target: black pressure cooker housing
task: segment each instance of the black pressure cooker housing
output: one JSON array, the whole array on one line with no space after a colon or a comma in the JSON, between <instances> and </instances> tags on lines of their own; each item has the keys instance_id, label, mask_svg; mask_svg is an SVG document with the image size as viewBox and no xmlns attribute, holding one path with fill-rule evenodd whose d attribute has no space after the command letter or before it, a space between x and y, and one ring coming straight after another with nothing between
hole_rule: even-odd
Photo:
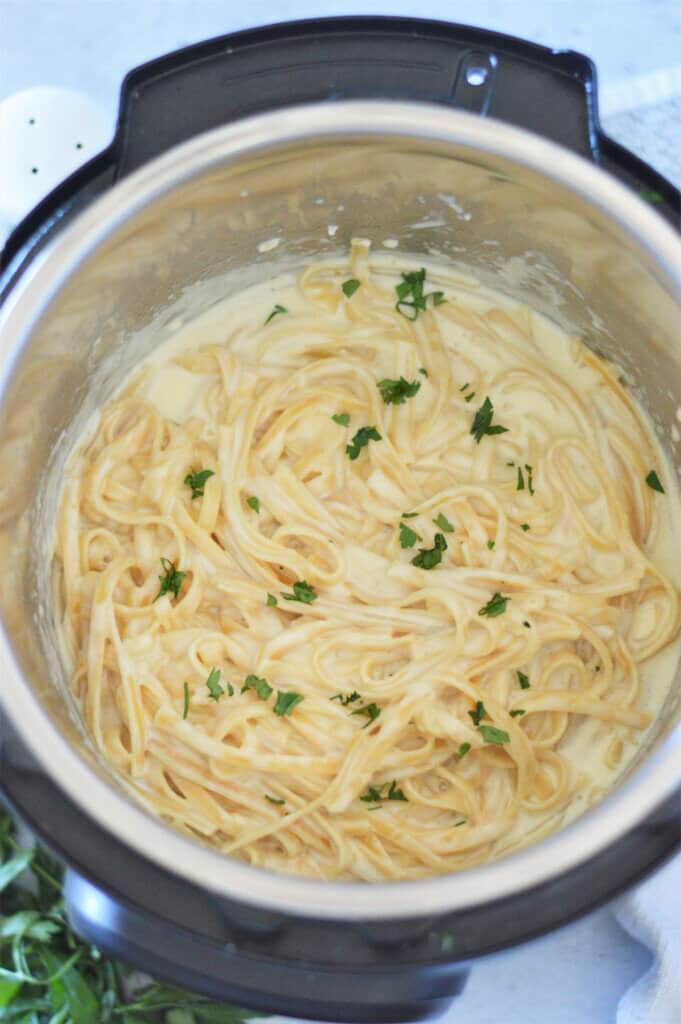
<instances>
[{"instance_id":1,"label":"black pressure cooker housing","mask_svg":"<svg viewBox=\"0 0 681 1024\"><path fill-rule=\"evenodd\" d=\"M389 922L321 920L275 913L219 898L140 856L89 819L33 760L5 720L0 720L0 787L5 799L68 865L65 896L75 931L113 955L176 984L259 1010L333 1021L394 1023L438 1015L463 986L470 959L542 935L607 901L657 867L681 845L681 808L678 794L659 807L652 817L583 866L513 898L438 916ZM198 134L241 117L299 103L363 98L422 100L490 116L531 130L601 166L649 200L677 228L680 222L681 194L663 176L602 133L598 122L595 67L589 59L573 51L554 51L500 34L448 23L413 19L356 17L287 23L221 37L157 59L129 73L122 86L118 121L113 143L49 194L13 231L0 257L0 303L47 240L100 194L151 159Z\"/></svg>"}]
</instances>

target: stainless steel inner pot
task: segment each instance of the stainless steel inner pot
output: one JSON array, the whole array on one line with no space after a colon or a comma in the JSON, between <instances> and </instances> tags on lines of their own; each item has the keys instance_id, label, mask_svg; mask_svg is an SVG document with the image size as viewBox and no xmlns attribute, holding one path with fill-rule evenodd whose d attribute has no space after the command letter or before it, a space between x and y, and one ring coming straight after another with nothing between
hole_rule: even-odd
<instances>
[{"instance_id":1,"label":"stainless steel inner pot","mask_svg":"<svg viewBox=\"0 0 681 1024\"><path fill-rule=\"evenodd\" d=\"M679 468L681 415L681 241L661 218L624 186L578 157L509 125L429 105L403 102L351 101L288 108L207 133L148 164L92 204L41 252L12 292L0 315L0 583L2 703L5 714L31 753L83 812L148 859L215 893L270 909L326 918L385 919L442 912L502 899L578 866L639 824L681 785L680 677L660 717L653 739L626 778L601 804L555 835L501 861L448 876L410 883L327 883L278 875L232 861L176 832L138 806L94 753L67 690L51 615L51 550L56 499L69 446L93 412L115 389L132 366L167 336L179 319L185 321L218 298L288 267L347 251L352 236L369 236L378 252L390 238L417 261L427 256L458 264L584 336L593 349L613 360L649 412L666 450Z\"/></svg>"}]
</instances>

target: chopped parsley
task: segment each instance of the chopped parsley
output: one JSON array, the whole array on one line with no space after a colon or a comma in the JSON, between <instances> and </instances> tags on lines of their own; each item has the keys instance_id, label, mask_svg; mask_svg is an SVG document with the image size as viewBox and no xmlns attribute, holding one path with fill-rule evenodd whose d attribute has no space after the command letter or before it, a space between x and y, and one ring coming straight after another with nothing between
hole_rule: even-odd
<instances>
[{"instance_id":1,"label":"chopped parsley","mask_svg":"<svg viewBox=\"0 0 681 1024\"><path fill-rule=\"evenodd\" d=\"M519 682L521 689L526 689L530 688L530 683L528 675L522 672L518 671L517 674Z\"/></svg>"},{"instance_id":2,"label":"chopped parsley","mask_svg":"<svg viewBox=\"0 0 681 1024\"><path fill-rule=\"evenodd\" d=\"M497 592L492 597L477 613L481 616L485 616L491 618L496 617L504 613L508 602L511 598L503 596Z\"/></svg>"},{"instance_id":3,"label":"chopped parsley","mask_svg":"<svg viewBox=\"0 0 681 1024\"><path fill-rule=\"evenodd\" d=\"M215 474L210 469L201 470L197 472L191 467L189 472L184 479L184 484L192 489L191 499L193 500L204 495L204 489L206 481Z\"/></svg>"},{"instance_id":4,"label":"chopped parsley","mask_svg":"<svg viewBox=\"0 0 681 1024\"><path fill-rule=\"evenodd\" d=\"M644 188L638 192L641 198L653 205L658 205L664 201L664 196L657 190Z\"/></svg>"},{"instance_id":5,"label":"chopped parsley","mask_svg":"<svg viewBox=\"0 0 681 1024\"><path fill-rule=\"evenodd\" d=\"M423 367L422 367L417 371L425 377L428 378L429 375L427 369Z\"/></svg>"},{"instance_id":6,"label":"chopped parsley","mask_svg":"<svg viewBox=\"0 0 681 1024\"><path fill-rule=\"evenodd\" d=\"M478 445L485 435L496 435L507 431L509 429L497 424L492 426L494 411L493 404L487 396L483 403L476 413L471 427L470 432L475 438Z\"/></svg>"},{"instance_id":7,"label":"chopped parsley","mask_svg":"<svg viewBox=\"0 0 681 1024\"><path fill-rule=\"evenodd\" d=\"M367 789L367 793L360 797L361 801L369 803L379 803L387 800L396 801L408 802L408 798L404 794L403 790L397 787L396 779L390 783L387 795L382 795L386 785L386 782L379 787L371 786Z\"/></svg>"},{"instance_id":8,"label":"chopped parsley","mask_svg":"<svg viewBox=\"0 0 681 1024\"><path fill-rule=\"evenodd\" d=\"M509 712L510 716L513 718L524 715L526 713L524 709L514 709Z\"/></svg>"},{"instance_id":9,"label":"chopped parsley","mask_svg":"<svg viewBox=\"0 0 681 1024\"><path fill-rule=\"evenodd\" d=\"M662 484L655 470L651 470L646 477L646 482L650 488L662 494L666 493Z\"/></svg>"},{"instance_id":10,"label":"chopped parsley","mask_svg":"<svg viewBox=\"0 0 681 1024\"><path fill-rule=\"evenodd\" d=\"M162 557L160 561L165 574L159 575L160 587L159 592L154 599L155 601L165 594L172 594L176 599L179 595L179 592L186 575L184 571L177 570L174 562Z\"/></svg>"},{"instance_id":11,"label":"chopped parsley","mask_svg":"<svg viewBox=\"0 0 681 1024\"><path fill-rule=\"evenodd\" d=\"M525 532L529 531L531 526L527 523L522 523L521 525L520 523L520 528Z\"/></svg>"},{"instance_id":12,"label":"chopped parsley","mask_svg":"<svg viewBox=\"0 0 681 1024\"><path fill-rule=\"evenodd\" d=\"M443 513L439 513L437 517L432 520L434 524L438 526L443 532L454 532L455 528Z\"/></svg>"},{"instance_id":13,"label":"chopped parsley","mask_svg":"<svg viewBox=\"0 0 681 1024\"><path fill-rule=\"evenodd\" d=\"M346 452L351 460L357 459L362 449L367 446L370 440L379 441L383 438L374 426L366 426L360 428L355 434L350 444L346 445Z\"/></svg>"},{"instance_id":14,"label":"chopped parsley","mask_svg":"<svg viewBox=\"0 0 681 1024\"><path fill-rule=\"evenodd\" d=\"M469 382L467 382L459 389L461 393L462 392L466 390L470 385L469 386Z\"/></svg>"},{"instance_id":15,"label":"chopped parsley","mask_svg":"<svg viewBox=\"0 0 681 1024\"><path fill-rule=\"evenodd\" d=\"M278 602L276 597L272 594L268 592L266 602L266 606L277 606Z\"/></svg>"},{"instance_id":16,"label":"chopped parsley","mask_svg":"<svg viewBox=\"0 0 681 1024\"><path fill-rule=\"evenodd\" d=\"M474 725L478 726L483 718L489 717L482 701L477 701L474 711L469 711L468 713L472 720Z\"/></svg>"},{"instance_id":17,"label":"chopped parsley","mask_svg":"<svg viewBox=\"0 0 681 1024\"><path fill-rule=\"evenodd\" d=\"M337 694L331 697L330 700L338 700L342 706L346 706L356 701L361 699L361 695L357 691L353 691L351 694L346 696L340 693Z\"/></svg>"},{"instance_id":18,"label":"chopped parsley","mask_svg":"<svg viewBox=\"0 0 681 1024\"><path fill-rule=\"evenodd\" d=\"M286 801L283 799L273 797L265 793L265 799L271 803L275 805L283 805Z\"/></svg>"},{"instance_id":19,"label":"chopped parsley","mask_svg":"<svg viewBox=\"0 0 681 1024\"><path fill-rule=\"evenodd\" d=\"M362 728L366 728L376 720L380 716L381 710L374 702L357 709L350 714L354 716L359 715L366 715L368 719L367 723Z\"/></svg>"},{"instance_id":20,"label":"chopped parsley","mask_svg":"<svg viewBox=\"0 0 681 1024\"><path fill-rule=\"evenodd\" d=\"M419 271L403 272L401 282L395 288L397 297L396 308L406 318L413 321L417 319L420 311L425 311L427 307L427 300L431 297L434 307L446 302L443 291L437 291L424 295L424 287L426 275L426 270L422 267Z\"/></svg>"},{"instance_id":21,"label":"chopped parsley","mask_svg":"<svg viewBox=\"0 0 681 1024\"><path fill-rule=\"evenodd\" d=\"M527 488L532 497L535 493L533 485L533 467L527 464L524 467L527 474ZM520 491L525 489L525 480L523 474L523 470L519 465L517 468L517 479L516 490Z\"/></svg>"},{"instance_id":22,"label":"chopped parsley","mask_svg":"<svg viewBox=\"0 0 681 1024\"><path fill-rule=\"evenodd\" d=\"M277 698L274 708L274 713L279 716L290 716L297 705L301 703L304 699L303 695L293 691L289 692L282 691L278 691Z\"/></svg>"},{"instance_id":23,"label":"chopped parsley","mask_svg":"<svg viewBox=\"0 0 681 1024\"><path fill-rule=\"evenodd\" d=\"M184 698L182 719L186 721L188 714L190 697L189 684L185 681L183 684L183 694Z\"/></svg>"},{"instance_id":24,"label":"chopped parsley","mask_svg":"<svg viewBox=\"0 0 681 1024\"><path fill-rule=\"evenodd\" d=\"M415 544L417 540L422 540L422 537L412 529L405 523L401 521L399 528L399 536L400 544L403 549L412 548Z\"/></svg>"},{"instance_id":25,"label":"chopped parsley","mask_svg":"<svg viewBox=\"0 0 681 1024\"><path fill-rule=\"evenodd\" d=\"M460 745L458 752L459 756L462 757L466 755L471 749L471 743L465 742Z\"/></svg>"},{"instance_id":26,"label":"chopped parsley","mask_svg":"<svg viewBox=\"0 0 681 1024\"><path fill-rule=\"evenodd\" d=\"M487 546L489 550L493 550L495 546L495 541L493 540L488 540L487 542Z\"/></svg>"},{"instance_id":27,"label":"chopped parsley","mask_svg":"<svg viewBox=\"0 0 681 1024\"><path fill-rule=\"evenodd\" d=\"M245 679L243 686L241 688L241 692L243 693L253 689L261 700L267 700L273 692L273 688L268 684L265 678L258 677L253 674L249 674Z\"/></svg>"},{"instance_id":28,"label":"chopped parsley","mask_svg":"<svg viewBox=\"0 0 681 1024\"><path fill-rule=\"evenodd\" d=\"M434 546L430 549L421 548L418 555L411 560L411 564L422 569L429 570L441 563L442 559L442 552L447 550L447 543L443 533L436 533L434 539Z\"/></svg>"},{"instance_id":29,"label":"chopped parsley","mask_svg":"<svg viewBox=\"0 0 681 1024\"><path fill-rule=\"evenodd\" d=\"M350 420L350 415L344 412L342 413L335 414L330 418L339 425L348 427Z\"/></svg>"},{"instance_id":30,"label":"chopped parsley","mask_svg":"<svg viewBox=\"0 0 681 1024\"><path fill-rule=\"evenodd\" d=\"M221 674L220 670L213 668L210 672L206 680L206 684L211 698L217 702L225 692L224 688L220 684L220 680Z\"/></svg>"},{"instance_id":31,"label":"chopped parsley","mask_svg":"<svg viewBox=\"0 0 681 1024\"><path fill-rule=\"evenodd\" d=\"M523 626L528 629L532 627L531 626L530 622L526 621L523 621Z\"/></svg>"},{"instance_id":32,"label":"chopped parsley","mask_svg":"<svg viewBox=\"0 0 681 1024\"><path fill-rule=\"evenodd\" d=\"M522 469L519 465L517 468L517 479L516 490L519 491L524 490L525 484Z\"/></svg>"},{"instance_id":33,"label":"chopped parsley","mask_svg":"<svg viewBox=\"0 0 681 1024\"><path fill-rule=\"evenodd\" d=\"M271 320L279 314L287 313L288 309L282 305L278 304L275 304L272 310L267 318L265 322L265 326L269 324Z\"/></svg>"},{"instance_id":34,"label":"chopped parsley","mask_svg":"<svg viewBox=\"0 0 681 1024\"><path fill-rule=\"evenodd\" d=\"M357 279L351 278L342 283L341 287L344 294L348 299L351 298L360 286L361 282Z\"/></svg>"},{"instance_id":35,"label":"chopped parsley","mask_svg":"<svg viewBox=\"0 0 681 1024\"><path fill-rule=\"evenodd\" d=\"M468 403L473 400L474 397L475 399L476 392L470 392L468 395L464 396L464 400Z\"/></svg>"},{"instance_id":36,"label":"chopped parsley","mask_svg":"<svg viewBox=\"0 0 681 1024\"><path fill-rule=\"evenodd\" d=\"M259 513L260 509L260 504L259 500L256 496L252 496L247 499L247 505L257 513Z\"/></svg>"},{"instance_id":37,"label":"chopped parsley","mask_svg":"<svg viewBox=\"0 0 681 1024\"><path fill-rule=\"evenodd\" d=\"M408 382L402 375L398 380L386 378L378 382L377 386L381 393L383 400L386 404L404 404L408 398L412 397L419 391L421 384L419 381Z\"/></svg>"},{"instance_id":38,"label":"chopped parsley","mask_svg":"<svg viewBox=\"0 0 681 1024\"><path fill-rule=\"evenodd\" d=\"M486 743L500 745L510 742L510 735L505 731L493 726L483 725L479 725L478 729Z\"/></svg>"},{"instance_id":39,"label":"chopped parsley","mask_svg":"<svg viewBox=\"0 0 681 1024\"><path fill-rule=\"evenodd\" d=\"M300 580L293 583L292 587L293 593L289 594L281 592L281 596L286 600L291 601L297 601L306 604L310 604L314 602L318 596L314 589L315 588L304 580Z\"/></svg>"},{"instance_id":40,"label":"chopped parsley","mask_svg":"<svg viewBox=\"0 0 681 1024\"><path fill-rule=\"evenodd\" d=\"M418 512L404 512L406 513L402 513L401 518L405 519L417 517L420 513Z\"/></svg>"}]
</instances>

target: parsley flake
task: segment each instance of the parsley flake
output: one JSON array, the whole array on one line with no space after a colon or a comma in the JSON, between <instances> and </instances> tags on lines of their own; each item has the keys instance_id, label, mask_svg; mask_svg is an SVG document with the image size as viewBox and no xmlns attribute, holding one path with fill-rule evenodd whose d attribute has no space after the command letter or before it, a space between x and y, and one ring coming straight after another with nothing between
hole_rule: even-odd
<instances>
[{"instance_id":1,"label":"parsley flake","mask_svg":"<svg viewBox=\"0 0 681 1024\"><path fill-rule=\"evenodd\" d=\"M410 320L416 320L420 311L425 311L427 307L427 300L431 297L434 307L446 302L443 291L437 291L424 295L424 287L426 275L426 270L422 268L418 271L402 272L402 280L395 288L397 298L396 307L397 311Z\"/></svg>"},{"instance_id":2,"label":"parsley flake","mask_svg":"<svg viewBox=\"0 0 681 1024\"><path fill-rule=\"evenodd\" d=\"M306 604L310 604L314 602L318 596L314 589L315 588L304 580L300 580L293 583L292 587L293 593L289 594L281 592L281 596L286 600L291 601L297 601Z\"/></svg>"},{"instance_id":3,"label":"parsley flake","mask_svg":"<svg viewBox=\"0 0 681 1024\"><path fill-rule=\"evenodd\" d=\"M188 715L190 697L189 684L185 681L183 684L183 696L184 698L182 720L186 720Z\"/></svg>"},{"instance_id":4,"label":"parsley flake","mask_svg":"<svg viewBox=\"0 0 681 1024\"><path fill-rule=\"evenodd\" d=\"M442 531L447 532L455 532L455 527L449 521L443 513L439 513L437 517L432 520L434 524L438 526Z\"/></svg>"},{"instance_id":5,"label":"parsley flake","mask_svg":"<svg viewBox=\"0 0 681 1024\"><path fill-rule=\"evenodd\" d=\"M489 717L482 701L477 701L474 710L468 712L475 726L478 726L483 718Z\"/></svg>"},{"instance_id":6,"label":"parsley flake","mask_svg":"<svg viewBox=\"0 0 681 1024\"><path fill-rule=\"evenodd\" d=\"M343 413L335 414L330 418L339 425L347 427L350 421L350 415L344 412Z\"/></svg>"},{"instance_id":7,"label":"parsley flake","mask_svg":"<svg viewBox=\"0 0 681 1024\"><path fill-rule=\"evenodd\" d=\"M483 403L476 413L471 427L470 432L475 438L477 444L479 444L485 435L498 435L509 430L501 425L492 425L494 413L493 405L489 397L486 397Z\"/></svg>"},{"instance_id":8,"label":"parsley flake","mask_svg":"<svg viewBox=\"0 0 681 1024\"><path fill-rule=\"evenodd\" d=\"M341 287L344 294L348 299L351 298L360 286L361 282L357 279L351 278L342 283Z\"/></svg>"},{"instance_id":9,"label":"parsley flake","mask_svg":"<svg viewBox=\"0 0 681 1024\"><path fill-rule=\"evenodd\" d=\"M206 680L206 684L211 698L217 702L225 692L224 688L220 684L221 671L217 669L213 668L210 672Z\"/></svg>"},{"instance_id":10,"label":"parsley flake","mask_svg":"<svg viewBox=\"0 0 681 1024\"><path fill-rule=\"evenodd\" d=\"M192 489L191 499L193 500L204 495L204 489L206 481L212 476L215 475L213 471L207 469L205 470L195 471L192 466L189 473L184 477L184 484Z\"/></svg>"},{"instance_id":11,"label":"parsley flake","mask_svg":"<svg viewBox=\"0 0 681 1024\"><path fill-rule=\"evenodd\" d=\"M288 309L282 305L276 303L266 320L264 324L265 326L269 324L271 320L279 314L288 313Z\"/></svg>"},{"instance_id":12,"label":"parsley flake","mask_svg":"<svg viewBox=\"0 0 681 1024\"><path fill-rule=\"evenodd\" d=\"M531 526L527 523L522 523L521 525L520 523L520 528L525 532L529 531Z\"/></svg>"},{"instance_id":13,"label":"parsley flake","mask_svg":"<svg viewBox=\"0 0 681 1024\"><path fill-rule=\"evenodd\" d=\"M258 697L263 700L267 700L273 692L273 688L268 684L265 678L258 677L253 674L249 674L245 679L243 686L241 688L242 693L249 691L250 689L254 689Z\"/></svg>"},{"instance_id":14,"label":"parsley flake","mask_svg":"<svg viewBox=\"0 0 681 1024\"><path fill-rule=\"evenodd\" d=\"M404 512L406 513L402 513L401 518L406 519L417 517L420 513L418 512Z\"/></svg>"},{"instance_id":15,"label":"parsley flake","mask_svg":"<svg viewBox=\"0 0 681 1024\"><path fill-rule=\"evenodd\" d=\"M342 706L346 706L356 701L361 699L361 695L357 691L353 691L350 695L345 696L340 693L336 694L329 699L332 700L338 700Z\"/></svg>"},{"instance_id":16,"label":"parsley flake","mask_svg":"<svg viewBox=\"0 0 681 1024\"><path fill-rule=\"evenodd\" d=\"M641 198L653 205L658 205L664 201L664 196L658 190L644 188L638 192Z\"/></svg>"},{"instance_id":17,"label":"parsley flake","mask_svg":"<svg viewBox=\"0 0 681 1024\"><path fill-rule=\"evenodd\" d=\"M434 539L434 545L432 549L419 548L419 554L411 560L411 564L416 567L428 570L432 569L442 561L442 552L447 550L447 543L444 535L440 533L436 533Z\"/></svg>"},{"instance_id":18,"label":"parsley flake","mask_svg":"<svg viewBox=\"0 0 681 1024\"><path fill-rule=\"evenodd\" d=\"M366 426L359 429L355 434L350 444L346 445L346 452L351 460L357 459L362 449L367 446L370 440L379 441L383 438L374 426Z\"/></svg>"},{"instance_id":19,"label":"parsley flake","mask_svg":"<svg viewBox=\"0 0 681 1024\"><path fill-rule=\"evenodd\" d=\"M277 606L278 602L276 597L272 594L268 592L266 601L266 605L272 607Z\"/></svg>"},{"instance_id":20,"label":"parsley flake","mask_svg":"<svg viewBox=\"0 0 681 1024\"><path fill-rule=\"evenodd\" d=\"M421 384L419 381L408 382L402 375L398 380L386 378L378 382L377 386L381 393L383 400L386 404L404 404L408 398L412 397L419 391Z\"/></svg>"},{"instance_id":21,"label":"parsley flake","mask_svg":"<svg viewBox=\"0 0 681 1024\"><path fill-rule=\"evenodd\" d=\"M488 540L487 542L487 546L489 550L493 550L495 547L495 541L493 540Z\"/></svg>"},{"instance_id":22,"label":"parsley flake","mask_svg":"<svg viewBox=\"0 0 681 1024\"><path fill-rule=\"evenodd\" d=\"M479 616L485 616L491 618L496 617L504 613L508 602L511 598L503 596L497 592L492 597L478 612Z\"/></svg>"},{"instance_id":23,"label":"parsley flake","mask_svg":"<svg viewBox=\"0 0 681 1024\"><path fill-rule=\"evenodd\" d=\"M304 699L303 695L292 691L288 692L282 691L278 691L277 698L274 708L274 713L279 716L290 716L297 705L301 703Z\"/></svg>"},{"instance_id":24,"label":"parsley flake","mask_svg":"<svg viewBox=\"0 0 681 1024\"><path fill-rule=\"evenodd\" d=\"M476 392L472 392L467 395L463 397L467 404L468 403L473 400L474 397L475 399Z\"/></svg>"},{"instance_id":25,"label":"parsley flake","mask_svg":"<svg viewBox=\"0 0 681 1024\"><path fill-rule=\"evenodd\" d=\"M425 377L428 378L429 375L427 369L423 367L422 367L417 371Z\"/></svg>"},{"instance_id":26,"label":"parsley flake","mask_svg":"<svg viewBox=\"0 0 681 1024\"><path fill-rule=\"evenodd\" d=\"M509 713L512 718L513 718L524 715L527 712L523 709L514 709L509 712Z\"/></svg>"},{"instance_id":27,"label":"parsley flake","mask_svg":"<svg viewBox=\"0 0 681 1024\"><path fill-rule=\"evenodd\" d=\"M186 575L184 571L177 570L174 562L162 557L160 561L165 574L159 575L160 587L159 592L154 599L154 602L167 593L172 594L177 600L179 592Z\"/></svg>"},{"instance_id":28,"label":"parsley flake","mask_svg":"<svg viewBox=\"0 0 681 1024\"><path fill-rule=\"evenodd\" d=\"M415 544L417 540L421 540L423 538L405 523L401 521L399 528L399 536L400 544L403 549L412 548Z\"/></svg>"},{"instance_id":29,"label":"parsley flake","mask_svg":"<svg viewBox=\"0 0 681 1024\"><path fill-rule=\"evenodd\" d=\"M530 688L530 683L528 675L519 671L518 670L517 674L519 682L521 689L526 689Z\"/></svg>"},{"instance_id":30,"label":"parsley flake","mask_svg":"<svg viewBox=\"0 0 681 1024\"><path fill-rule=\"evenodd\" d=\"M247 505L257 513L259 513L260 509L260 504L259 500L256 496L252 496L247 499Z\"/></svg>"},{"instance_id":31,"label":"parsley flake","mask_svg":"<svg viewBox=\"0 0 681 1024\"><path fill-rule=\"evenodd\" d=\"M479 725L478 729L486 743L500 745L510 742L510 735L505 731L493 726L483 725Z\"/></svg>"},{"instance_id":32,"label":"parsley flake","mask_svg":"<svg viewBox=\"0 0 681 1024\"><path fill-rule=\"evenodd\" d=\"M385 789L386 783L378 787L374 786L369 787L366 794L360 797L360 801L377 804L387 800L394 801L409 802L402 789L398 788L395 779L390 784L387 795L382 795Z\"/></svg>"},{"instance_id":33,"label":"parsley flake","mask_svg":"<svg viewBox=\"0 0 681 1024\"><path fill-rule=\"evenodd\" d=\"M283 805L286 801L283 799L273 797L265 793L265 799L271 803L275 805Z\"/></svg>"},{"instance_id":34,"label":"parsley flake","mask_svg":"<svg viewBox=\"0 0 681 1024\"><path fill-rule=\"evenodd\" d=\"M471 744L467 742L463 742L460 746L458 751L459 757L463 757L469 752L471 748Z\"/></svg>"},{"instance_id":35,"label":"parsley flake","mask_svg":"<svg viewBox=\"0 0 681 1024\"><path fill-rule=\"evenodd\" d=\"M366 728L376 720L380 716L381 710L374 702L357 709L350 714L354 716L359 715L366 715L368 719L367 723L362 728Z\"/></svg>"},{"instance_id":36,"label":"parsley flake","mask_svg":"<svg viewBox=\"0 0 681 1024\"><path fill-rule=\"evenodd\" d=\"M646 484L652 489L662 494L666 493L662 484L655 470L651 470L646 477Z\"/></svg>"}]
</instances>

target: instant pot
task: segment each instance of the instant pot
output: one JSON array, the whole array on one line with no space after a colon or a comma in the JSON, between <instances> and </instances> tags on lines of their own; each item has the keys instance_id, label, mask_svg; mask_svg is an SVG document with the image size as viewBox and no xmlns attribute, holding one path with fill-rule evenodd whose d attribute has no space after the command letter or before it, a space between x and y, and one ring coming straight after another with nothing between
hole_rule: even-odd
<instances>
[{"instance_id":1,"label":"instant pot","mask_svg":"<svg viewBox=\"0 0 681 1024\"><path fill-rule=\"evenodd\" d=\"M280 875L233 861L168 826L135 802L91 747L68 693L51 616L51 547L55 502L70 441L131 368L178 324L234 288L319 257L346 252L354 235L464 267L584 336L593 349L612 360L648 410L672 462L678 467L681 390L679 194L669 181L604 135L598 125L595 69L588 59L472 28L418 19L346 18L285 24L219 38L142 66L125 78L114 142L44 200L13 232L2 254L0 329L0 637L2 715L0 782L5 799L67 865L66 898L73 927L86 939L160 978L258 1010L335 1021L407 1021L437 1015L461 988L471 959L529 939L587 912L641 879L678 848L681 835L681 735L678 684L631 771L601 803L555 834L509 857L459 873L404 883L335 883Z\"/></svg>"}]
</instances>

